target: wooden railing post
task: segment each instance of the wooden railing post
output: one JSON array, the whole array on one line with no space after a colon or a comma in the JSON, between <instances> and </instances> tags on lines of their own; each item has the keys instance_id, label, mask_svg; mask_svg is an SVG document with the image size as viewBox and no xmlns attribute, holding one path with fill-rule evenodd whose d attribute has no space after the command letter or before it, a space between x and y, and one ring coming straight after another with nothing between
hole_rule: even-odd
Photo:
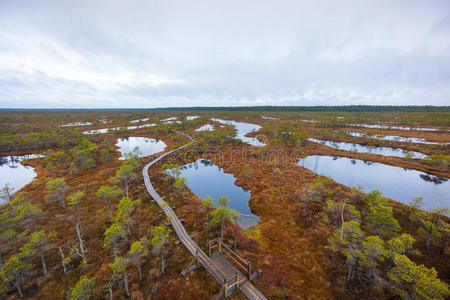
<instances>
[{"instance_id":1,"label":"wooden railing post","mask_svg":"<svg viewBox=\"0 0 450 300\"><path fill-rule=\"evenodd\" d=\"M249 260L248 265L248 279L251 280L251 263Z\"/></svg>"},{"instance_id":2,"label":"wooden railing post","mask_svg":"<svg viewBox=\"0 0 450 300\"><path fill-rule=\"evenodd\" d=\"M227 283L227 279L228 278L224 277L224 291L225 299L228 295L228 290Z\"/></svg>"},{"instance_id":3,"label":"wooden railing post","mask_svg":"<svg viewBox=\"0 0 450 300\"><path fill-rule=\"evenodd\" d=\"M220 238L217 238L218 244L218 250L220 254L222 251L222 246Z\"/></svg>"},{"instance_id":4,"label":"wooden railing post","mask_svg":"<svg viewBox=\"0 0 450 300\"><path fill-rule=\"evenodd\" d=\"M237 271L236 271L235 275L236 289L239 289L239 275Z\"/></svg>"}]
</instances>

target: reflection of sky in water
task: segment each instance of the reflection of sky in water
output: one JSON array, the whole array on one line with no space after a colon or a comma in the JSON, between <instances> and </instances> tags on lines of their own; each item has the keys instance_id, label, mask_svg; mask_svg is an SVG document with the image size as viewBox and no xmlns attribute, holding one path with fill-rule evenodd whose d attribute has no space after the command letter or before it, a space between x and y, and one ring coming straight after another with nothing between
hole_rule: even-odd
<instances>
[{"instance_id":1,"label":"reflection of sky in water","mask_svg":"<svg viewBox=\"0 0 450 300\"><path fill-rule=\"evenodd\" d=\"M388 129L407 130L411 130L430 131L441 131L440 129L432 128L415 127L395 126L380 125L364 124L346 124L347 126L360 127L371 128L384 129ZM447 130L442 130L445 131L449 131Z\"/></svg>"},{"instance_id":2,"label":"reflection of sky in water","mask_svg":"<svg viewBox=\"0 0 450 300\"><path fill-rule=\"evenodd\" d=\"M326 145L337 149L355 152L365 153L378 154L388 156L405 157L408 153L413 154L412 158L423 158L427 156L421 152L410 151L398 148L382 147L375 147L365 146L357 144L344 142L338 142L322 140L310 138L309 140L317 143L321 143Z\"/></svg>"},{"instance_id":3,"label":"reflection of sky in water","mask_svg":"<svg viewBox=\"0 0 450 300\"><path fill-rule=\"evenodd\" d=\"M149 118L142 118L144 119L131 120L130 123L135 123L144 122L149 120Z\"/></svg>"},{"instance_id":4,"label":"reflection of sky in water","mask_svg":"<svg viewBox=\"0 0 450 300\"><path fill-rule=\"evenodd\" d=\"M419 171L392 166L380 163L370 162L342 157L322 156L316 155L297 160L298 165L303 166L321 175L328 176L334 179L335 181L348 186L355 186L358 184L364 186L367 192L377 189L384 193L388 197L400 202L408 204L413 197L420 196L424 198L424 209L430 212L432 208L450 206L450 183L447 178L428 174Z\"/></svg>"},{"instance_id":5,"label":"reflection of sky in water","mask_svg":"<svg viewBox=\"0 0 450 300\"><path fill-rule=\"evenodd\" d=\"M143 137L127 137L118 139L116 146L121 147L118 151L122 153L122 157L120 157L121 160L125 159L124 154L128 153L133 151L135 147L139 147L139 152L143 154L139 156L141 157L148 156L165 150L166 144L161 140Z\"/></svg>"},{"instance_id":6,"label":"reflection of sky in water","mask_svg":"<svg viewBox=\"0 0 450 300\"><path fill-rule=\"evenodd\" d=\"M255 138L250 137L246 137L245 135L253 131L258 131L261 127L261 126L254 124L239 122L232 121L212 118L211 120L224 124L233 125L237 130L236 137L244 142L254 146L265 146L265 143L263 143L257 139Z\"/></svg>"},{"instance_id":7,"label":"reflection of sky in water","mask_svg":"<svg viewBox=\"0 0 450 300\"><path fill-rule=\"evenodd\" d=\"M120 130L123 128L127 130L128 130L140 129L148 127L156 126L156 124L145 124L141 125L136 125L124 127L120 127L108 128L92 130L83 132L83 134L101 134L106 133L109 131L113 131Z\"/></svg>"},{"instance_id":8,"label":"reflection of sky in water","mask_svg":"<svg viewBox=\"0 0 450 300\"><path fill-rule=\"evenodd\" d=\"M14 188L13 192L16 192L27 184L31 182L37 175L33 167L29 166L24 166L19 162L28 158L37 158L42 156L36 155L24 155L22 156L4 156L0 157L0 188L4 187L6 183L9 183L10 187Z\"/></svg>"},{"instance_id":9,"label":"reflection of sky in water","mask_svg":"<svg viewBox=\"0 0 450 300\"><path fill-rule=\"evenodd\" d=\"M191 191L203 200L208 195L212 197L216 202L216 206L218 206L217 200L224 195L230 199L229 207L233 208L241 214L247 215L240 218L240 226L246 228L257 223L259 218L251 212L248 203L250 196L250 191L246 191L241 187L235 185L234 183L236 179L232 174L228 174L209 160L205 159L199 159L195 162L181 166L181 176L186 178L187 184Z\"/></svg>"},{"instance_id":10,"label":"reflection of sky in water","mask_svg":"<svg viewBox=\"0 0 450 300\"><path fill-rule=\"evenodd\" d=\"M367 135L363 133L347 131L347 133L353 136L358 137L363 137L365 136L369 138L377 139L382 140L386 140L402 142L416 143L429 144L440 144L437 142L432 142L422 138L409 137L395 136L391 135L379 136L371 135Z\"/></svg>"},{"instance_id":11,"label":"reflection of sky in water","mask_svg":"<svg viewBox=\"0 0 450 300\"><path fill-rule=\"evenodd\" d=\"M214 129L213 125L209 124L206 124L204 125L194 131L213 131Z\"/></svg>"}]
</instances>

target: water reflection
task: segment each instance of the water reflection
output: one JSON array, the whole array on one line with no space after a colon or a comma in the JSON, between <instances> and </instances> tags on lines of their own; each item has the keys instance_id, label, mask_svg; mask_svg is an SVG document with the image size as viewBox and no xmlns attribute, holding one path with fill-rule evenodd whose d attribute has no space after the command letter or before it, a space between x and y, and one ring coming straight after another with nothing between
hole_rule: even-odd
<instances>
[{"instance_id":1,"label":"water reflection","mask_svg":"<svg viewBox=\"0 0 450 300\"><path fill-rule=\"evenodd\" d=\"M360 137L365 137L374 139L385 140L401 142L412 143L433 144L440 144L442 143L436 142L432 142L422 138L408 137L397 136L389 135L382 136L374 135L367 135L363 133L347 131L347 133L351 135L351 136ZM447 144L449 143L445 143L443 144Z\"/></svg>"},{"instance_id":2,"label":"water reflection","mask_svg":"<svg viewBox=\"0 0 450 300\"><path fill-rule=\"evenodd\" d=\"M214 129L213 125L210 124L206 124L202 126L195 130L196 131L213 131Z\"/></svg>"},{"instance_id":3,"label":"water reflection","mask_svg":"<svg viewBox=\"0 0 450 300\"><path fill-rule=\"evenodd\" d=\"M121 138L117 140L116 146L121 147L118 151L122 153L122 156L118 159L124 160L127 153L131 152L138 147L138 156L141 157L152 155L156 153L164 151L167 145L162 141L158 139L149 138L143 137L124 137L126 138Z\"/></svg>"},{"instance_id":4,"label":"water reflection","mask_svg":"<svg viewBox=\"0 0 450 300\"><path fill-rule=\"evenodd\" d=\"M250 197L250 192L245 190L241 187L235 185L234 183L236 179L232 174L228 174L208 159L198 159L197 161L187 164L181 166L181 176L186 178L187 184L191 191L196 194L199 198L204 199L208 195L215 199L217 208L217 201L222 195L226 195L231 201L229 206L241 214L239 221L239 225L243 228L247 228L258 223L259 217L252 213L248 205L248 201Z\"/></svg>"},{"instance_id":5,"label":"water reflection","mask_svg":"<svg viewBox=\"0 0 450 300\"><path fill-rule=\"evenodd\" d=\"M377 154L386 156L405 157L407 156L411 158L423 158L428 156L422 153L414 151L410 151L403 149L398 148L382 147L378 147L366 146L354 143L339 142L309 138L308 140L326 145L332 147L336 149L344 150L353 152L366 153Z\"/></svg>"},{"instance_id":6,"label":"water reflection","mask_svg":"<svg viewBox=\"0 0 450 300\"><path fill-rule=\"evenodd\" d=\"M400 126L380 125L366 124L346 124L346 126L359 127L371 128L384 129L389 129L406 130L410 130L429 131L450 131L448 130L442 130L435 128L414 127Z\"/></svg>"},{"instance_id":7,"label":"water reflection","mask_svg":"<svg viewBox=\"0 0 450 300\"><path fill-rule=\"evenodd\" d=\"M13 192L17 191L32 181L37 175L33 167L29 166L23 166L20 162L26 159L30 159L43 157L42 155L36 154L31 155L11 156L0 156L0 188L3 188L9 182L10 187L14 189Z\"/></svg>"},{"instance_id":8,"label":"water reflection","mask_svg":"<svg viewBox=\"0 0 450 300\"><path fill-rule=\"evenodd\" d=\"M341 157L323 156L316 155L297 160L297 164L309 169L314 172L325 176L329 176L339 183L349 186L355 186L359 183L366 188L366 191L377 189L383 192L387 196L397 201L408 204L413 197L421 196L424 200L424 209L430 212L432 208L450 206L450 183L446 177L440 177L415 170L402 168L374 162Z\"/></svg>"},{"instance_id":9,"label":"water reflection","mask_svg":"<svg viewBox=\"0 0 450 300\"><path fill-rule=\"evenodd\" d=\"M149 118L142 118L144 119L131 120L130 123L137 123L144 122L149 120Z\"/></svg>"},{"instance_id":10,"label":"water reflection","mask_svg":"<svg viewBox=\"0 0 450 300\"><path fill-rule=\"evenodd\" d=\"M128 130L141 129L143 128L156 126L156 124L145 124L141 125L137 125L122 127L107 128L101 129L92 130L83 132L83 134L101 134L109 132L124 130Z\"/></svg>"}]
</instances>

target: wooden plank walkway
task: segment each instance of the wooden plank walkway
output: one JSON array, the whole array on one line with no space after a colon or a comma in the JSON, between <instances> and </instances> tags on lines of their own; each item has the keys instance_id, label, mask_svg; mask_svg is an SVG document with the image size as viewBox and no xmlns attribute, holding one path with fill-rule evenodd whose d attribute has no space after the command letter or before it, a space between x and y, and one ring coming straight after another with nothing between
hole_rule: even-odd
<instances>
[{"instance_id":1,"label":"wooden plank walkway","mask_svg":"<svg viewBox=\"0 0 450 300\"><path fill-rule=\"evenodd\" d=\"M167 216L172 226L180 241L197 261L218 283L222 287L235 282L236 278L236 268L221 255L213 259L203 252L200 248L192 239L188 234L181 222L172 209L155 190L152 186L148 172L148 168L155 164L165 157L192 144L195 141L189 136L180 132L176 132L184 135L189 138L191 142L174 150L167 152L158 157L149 163L143 168L142 173L147 191L158 204ZM245 280L239 288L248 299L267 299L250 281ZM230 266L230 265L235 269L234 273ZM234 274L230 276L230 272ZM244 278L246 277L241 274Z\"/></svg>"}]
</instances>

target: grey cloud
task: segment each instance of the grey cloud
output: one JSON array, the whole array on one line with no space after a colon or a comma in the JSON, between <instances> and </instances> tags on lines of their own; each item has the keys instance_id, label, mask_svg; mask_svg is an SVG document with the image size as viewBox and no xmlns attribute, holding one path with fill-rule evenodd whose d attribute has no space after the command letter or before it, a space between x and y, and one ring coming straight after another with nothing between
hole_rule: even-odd
<instances>
[{"instance_id":1,"label":"grey cloud","mask_svg":"<svg viewBox=\"0 0 450 300\"><path fill-rule=\"evenodd\" d=\"M411 104L449 105L450 87L450 5L448 1L306 1L146 1L80 1L52 0L20 1L4 0L0 4L0 107L116 107L142 107L216 105Z\"/></svg>"}]
</instances>

